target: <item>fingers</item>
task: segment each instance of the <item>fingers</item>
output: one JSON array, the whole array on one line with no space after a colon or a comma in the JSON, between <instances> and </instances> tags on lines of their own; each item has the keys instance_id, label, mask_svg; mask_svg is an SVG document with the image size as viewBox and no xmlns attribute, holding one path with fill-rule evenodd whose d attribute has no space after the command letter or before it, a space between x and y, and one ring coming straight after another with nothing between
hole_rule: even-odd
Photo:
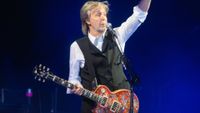
<instances>
[{"instance_id":1,"label":"fingers","mask_svg":"<svg viewBox=\"0 0 200 113\"><path fill-rule=\"evenodd\" d=\"M82 85L76 85L76 86L73 90L72 88L72 92L78 95L82 95L82 87L83 89Z\"/></svg>"}]
</instances>

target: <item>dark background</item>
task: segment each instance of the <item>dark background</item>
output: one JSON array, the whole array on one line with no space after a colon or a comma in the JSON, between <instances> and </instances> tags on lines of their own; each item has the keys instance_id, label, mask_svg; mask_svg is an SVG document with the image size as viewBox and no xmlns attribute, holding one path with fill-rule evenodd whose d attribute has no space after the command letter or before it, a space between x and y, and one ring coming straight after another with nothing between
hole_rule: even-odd
<instances>
[{"instance_id":1,"label":"dark background","mask_svg":"<svg viewBox=\"0 0 200 113\"><path fill-rule=\"evenodd\" d=\"M75 95L66 95L66 91L64 87L57 85L52 82L41 83L35 80L32 71L34 66L41 63L49 67L57 75L65 79L68 79L69 48L71 43L76 39L82 37L81 26L79 12L82 5L86 0L9 0L0 2L0 10L1 14L0 19L0 80L1 96L0 113L79 113L80 107L80 97ZM200 71L200 38L200 10L198 0L153 0L148 17L144 24L136 31L128 41L126 45L126 56L130 59L132 67L140 78L141 82L135 87L135 91L139 98L140 102L140 113L199 113L200 91ZM137 2L133 0L109 0L110 5L109 20L114 27L118 26L131 15L133 7ZM33 96L30 99L25 96L28 88L32 89Z\"/></svg>"}]
</instances>

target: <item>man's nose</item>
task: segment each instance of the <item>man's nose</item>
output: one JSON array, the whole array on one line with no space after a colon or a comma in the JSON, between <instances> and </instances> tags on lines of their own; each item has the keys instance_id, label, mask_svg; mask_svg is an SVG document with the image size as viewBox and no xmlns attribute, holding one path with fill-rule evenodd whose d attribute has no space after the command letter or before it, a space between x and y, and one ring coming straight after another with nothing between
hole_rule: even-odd
<instances>
[{"instance_id":1,"label":"man's nose","mask_svg":"<svg viewBox=\"0 0 200 113\"><path fill-rule=\"evenodd\" d=\"M108 18L105 16L101 16L102 21L103 20L106 20Z\"/></svg>"}]
</instances>

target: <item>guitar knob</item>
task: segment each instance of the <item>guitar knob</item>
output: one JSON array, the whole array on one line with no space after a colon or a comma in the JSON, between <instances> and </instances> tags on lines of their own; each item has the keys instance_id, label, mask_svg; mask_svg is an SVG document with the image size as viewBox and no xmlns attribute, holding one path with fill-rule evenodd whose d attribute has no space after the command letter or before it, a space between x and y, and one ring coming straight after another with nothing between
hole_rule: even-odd
<instances>
[{"instance_id":1,"label":"guitar knob","mask_svg":"<svg viewBox=\"0 0 200 113\"><path fill-rule=\"evenodd\" d=\"M101 89L101 93L103 93L104 94L106 90L103 88Z\"/></svg>"}]
</instances>

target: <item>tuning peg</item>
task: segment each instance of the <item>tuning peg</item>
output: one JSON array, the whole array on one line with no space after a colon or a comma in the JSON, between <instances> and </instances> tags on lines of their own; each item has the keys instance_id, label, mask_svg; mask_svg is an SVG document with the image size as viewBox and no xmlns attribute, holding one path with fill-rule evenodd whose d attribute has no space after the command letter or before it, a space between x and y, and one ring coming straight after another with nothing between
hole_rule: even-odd
<instances>
[{"instance_id":1,"label":"tuning peg","mask_svg":"<svg viewBox=\"0 0 200 113\"><path fill-rule=\"evenodd\" d=\"M51 68L47 68L47 71L51 70L49 69Z\"/></svg>"},{"instance_id":2,"label":"tuning peg","mask_svg":"<svg viewBox=\"0 0 200 113\"><path fill-rule=\"evenodd\" d=\"M39 67L42 67L42 64L39 64Z\"/></svg>"},{"instance_id":3,"label":"tuning peg","mask_svg":"<svg viewBox=\"0 0 200 113\"><path fill-rule=\"evenodd\" d=\"M47 66L43 66L43 71L46 67Z\"/></svg>"},{"instance_id":4,"label":"tuning peg","mask_svg":"<svg viewBox=\"0 0 200 113\"><path fill-rule=\"evenodd\" d=\"M39 64L38 68L40 69L38 70L42 70L41 67L42 69L42 64Z\"/></svg>"},{"instance_id":5,"label":"tuning peg","mask_svg":"<svg viewBox=\"0 0 200 113\"><path fill-rule=\"evenodd\" d=\"M42 81L44 84L45 80L45 79L43 79Z\"/></svg>"},{"instance_id":6,"label":"tuning peg","mask_svg":"<svg viewBox=\"0 0 200 113\"><path fill-rule=\"evenodd\" d=\"M34 74L37 74L37 70L34 70Z\"/></svg>"},{"instance_id":7,"label":"tuning peg","mask_svg":"<svg viewBox=\"0 0 200 113\"><path fill-rule=\"evenodd\" d=\"M41 78L38 78L38 81L41 81Z\"/></svg>"},{"instance_id":8,"label":"tuning peg","mask_svg":"<svg viewBox=\"0 0 200 113\"><path fill-rule=\"evenodd\" d=\"M41 71L41 67L38 67L38 70Z\"/></svg>"},{"instance_id":9,"label":"tuning peg","mask_svg":"<svg viewBox=\"0 0 200 113\"><path fill-rule=\"evenodd\" d=\"M37 76L35 76L34 79L37 79Z\"/></svg>"},{"instance_id":10,"label":"tuning peg","mask_svg":"<svg viewBox=\"0 0 200 113\"><path fill-rule=\"evenodd\" d=\"M40 76L40 75L37 71L36 75Z\"/></svg>"}]
</instances>

